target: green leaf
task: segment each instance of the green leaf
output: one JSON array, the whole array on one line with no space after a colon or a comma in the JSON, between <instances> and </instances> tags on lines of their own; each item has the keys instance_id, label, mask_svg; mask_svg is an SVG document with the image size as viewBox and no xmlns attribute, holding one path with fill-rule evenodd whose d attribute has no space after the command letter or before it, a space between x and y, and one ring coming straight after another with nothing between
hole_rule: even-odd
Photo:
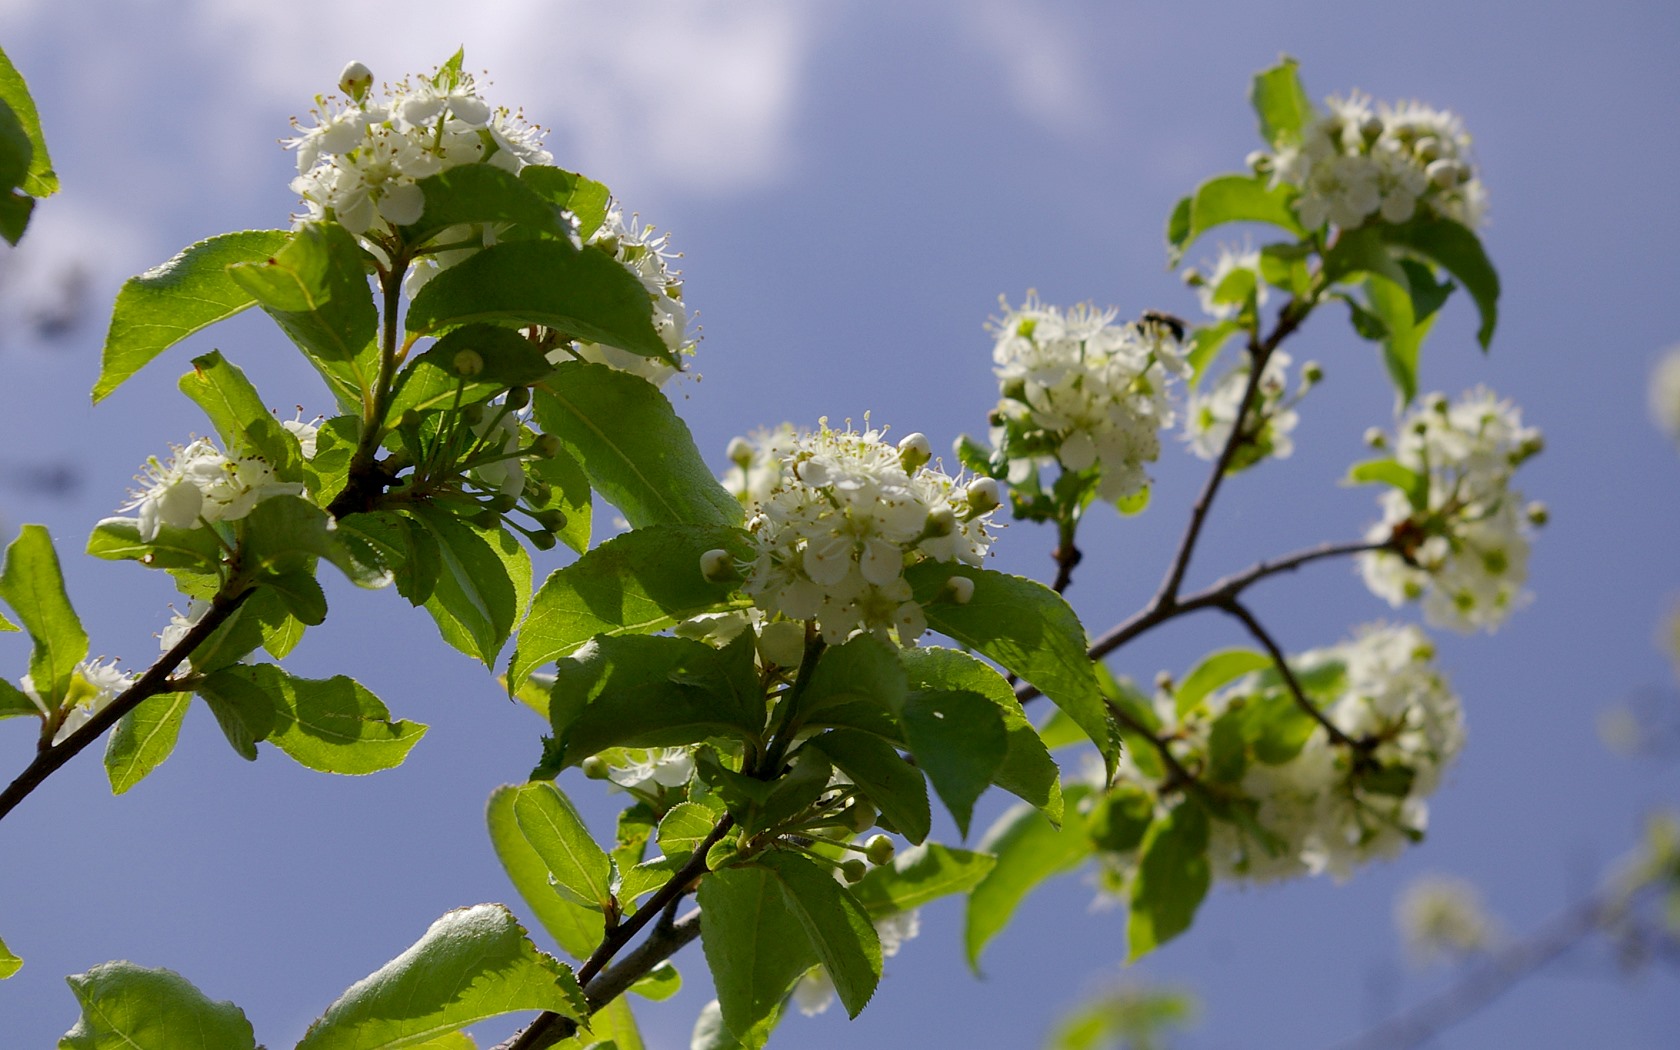
<instances>
[{"instance_id":1,"label":"green leaf","mask_svg":"<svg viewBox=\"0 0 1680 1050\"><path fill-rule=\"evenodd\" d=\"M917 760L952 815L963 838L967 836L974 803L990 783L1008 748L1007 734L997 706L983 695L966 691L914 691L905 703L902 721L906 739Z\"/></svg>"},{"instance_id":2,"label":"green leaf","mask_svg":"<svg viewBox=\"0 0 1680 1050\"><path fill-rule=\"evenodd\" d=\"M546 199L570 211L578 222L577 235L586 240L598 230L605 220L610 205L610 192L605 185L572 172L547 165L528 165L519 171L520 180Z\"/></svg>"},{"instance_id":3,"label":"green leaf","mask_svg":"<svg viewBox=\"0 0 1680 1050\"><path fill-rule=\"evenodd\" d=\"M193 244L167 262L125 282L118 292L102 353L101 371L92 392L97 403L165 350L189 336L254 304L256 299L229 274L229 265L255 263L276 254L292 237L287 231L262 230L229 233Z\"/></svg>"},{"instance_id":4,"label":"green leaf","mask_svg":"<svg viewBox=\"0 0 1680 1050\"><path fill-rule=\"evenodd\" d=\"M33 147L22 124L9 104L0 98L0 193L10 195L26 178L33 154ZM14 244L18 242L16 238L8 236L8 240ZM28 199L26 195L18 194L15 199ZM4 56L0 54L0 63L4 63Z\"/></svg>"},{"instance_id":5,"label":"green leaf","mask_svg":"<svg viewBox=\"0 0 1680 1050\"><path fill-rule=\"evenodd\" d=\"M136 560L149 567L165 569L186 569L213 574L226 552L214 530L202 528L180 529L161 523L158 534L150 543L141 540L136 518L110 517L97 522L89 538L85 553L106 560Z\"/></svg>"},{"instance_id":6,"label":"green leaf","mask_svg":"<svg viewBox=\"0 0 1680 1050\"><path fill-rule=\"evenodd\" d=\"M672 857L689 855L713 832L718 817L707 807L691 802L682 802L673 807L660 820L658 826L658 843L664 854Z\"/></svg>"},{"instance_id":7,"label":"green leaf","mask_svg":"<svg viewBox=\"0 0 1680 1050\"><path fill-rule=\"evenodd\" d=\"M1025 896L1046 879L1074 868L1092 853L1092 844L1076 804L1090 791L1082 786L1070 786L1067 791L1069 803L1065 821L1058 829L1031 805L1023 803L1010 808L990 827L978 845L979 852L994 854L997 863L976 885L970 895L965 920L965 946L969 964L978 974L980 956L987 943L1005 926Z\"/></svg>"},{"instance_id":8,"label":"green leaf","mask_svg":"<svg viewBox=\"0 0 1680 1050\"><path fill-rule=\"evenodd\" d=\"M50 196L59 190L59 181L51 163L36 107L22 76L5 53L0 50L0 102L10 109L29 145L29 157L25 176L22 181L11 183L20 186L28 196L36 198Z\"/></svg>"},{"instance_id":9,"label":"green leaf","mask_svg":"<svg viewBox=\"0 0 1680 1050\"><path fill-rule=\"evenodd\" d=\"M597 635L642 634L660 630L690 616L727 607L738 583L709 581L701 572L700 559L709 549L727 549L736 560L747 561L752 547L741 531L725 527L669 526L638 529L607 541L549 577L532 600L529 614L521 628L508 675L510 686L517 687L535 668L572 652Z\"/></svg>"},{"instance_id":10,"label":"green leaf","mask_svg":"<svg viewBox=\"0 0 1680 1050\"><path fill-rule=\"evenodd\" d=\"M895 740L902 739L896 720L909 691L905 671L899 660L898 649L865 633L840 645L825 648L800 698L796 725L825 725L860 729Z\"/></svg>"},{"instance_id":11,"label":"green leaf","mask_svg":"<svg viewBox=\"0 0 1680 1050\"><path fill-rule=\"evenodd\" d=\"M669 360L671 353L653 326L650 295L637 278L605 252L593 249L578 251L562 240L505 242L486 248L434 276L415 298L404 320L409 333L432 336L452 327L473 322L486 322L518 327L540 324L571 337L607 344L638 354Z\"/></svg>"},{"instance_id":12,"label":"green leaf","mask_svg":"<svg viewBox=\"0 0 1680 1050\"><path fill-rule=\"evenodd\" d=\"M988 854L952 848L929 842L898 852L890 863L873 867L850 891L874 919L920 907L942 897L967 891L979 883L994 867L996 859Z\"/></svg>"},{"instance_id":13,"label":"green leaf","mask_svg":"<svg viewBox=\"0 0 1680 1050\"><path fill-rule=\"evenodd\" d=\"M25 525L7 550L0 576L0 599L5 600L33 641L29 673L38 694L46 700L49 709L55 709L69 693L75 666L88 655L88 635L71 606L64 587L59 561L45 526Z\"/></svg>"},{"instance_id":14,"label":"green leaf","mask_svg":"<svg viewBox=\"0 0 1680 1050\"><path fill-rule=\"evenodd\" d=\"M519 788L514 800L513 812L520 831L552 875L557 890L575 903L607 909L612 908L613 896L610 886L612 865L608 856L594 840L569 801L551 781L533 781Z\"/></svg>"},{"instance_id":15,"label":"green leaf","mask_svg":"<svg viewBox=\"0 0 1680 1050\"><path fill-rule=\"evenodd\" d=\"M1314 108L1298 77L1298 61L1286 56L1275 66L1256 74L1251 85L1250 100L1257 115L1262 138L1274 148L1301 141L1301 131L1315 120Z\"/></svg>"},{"instance_id":16,"label":"green leaf","mask_svg":"<svg viewBox=\"0 0 1680 1050\"><path fill-rule=\"evenodd\" d=\"M166 760L176 745L181 724L192 697L191 692L162 693L148 698L118 721L109 739L103 758L113 794L123 794Z\"/></svg>"},{"instance_id":17,"label":"green leaf","mask_svg":"<svg viewBox=\"0 0 1680 1050\"><path fill-rule=\"evenodd\" d=\"M555 1043L555 1050L645 1050L645 1046L627 998L620 996L605 1004L590 1017L589 1032Z\"/></svg>"},{"instance_id":18,"label":"green leaf","mask_svg":"<svg viewBox=\"0 0 1680 1050\"><path fill-rule=\"evenodd\" d=\"M680 991L683 983L680 972L668 960L658 964L648 973L630 986L629 991L653 1001L665 1001Z\"/></svg>"},{"instance_id":19,"label":"green leaf","mask_svg":"<svg viewBox=\"0 0 1680 1050\"><path fill-rule=\"evenodd\" d=\"M704 952L716 988L723 1024L747 1047L762 1046L765 1033L759 1026L776 1015L792 984L819 960L799 917L795 914L776 874L766 866L754 864L716 870L701 880L696 897L705 918L700 931Z\"/></svg>"},{"instance_id":20,"label":"green leaf","mask_svg":"<svg viewBox=\"0 0 1680 1050\"><path fill-rule=\"evenodd\" d=\"M1101 850L1119 853L1127 852L1137 847L1151 824L1154 814L1154 797L1152 793L1132 784L1121 784L1099 799L1088 815L1089 830L1093 843Z\"/></svg>"},{"instance_id":21,"label":"green leaf","mask_svg":"<svg viewBox=\"0 0 1680 1050\"><path fill-rule=\"evenodd\" d=\"M862 905L827 871L807 859L788 852L774 851L762 854L755 860L777 876L787 903L829 975L849 1016L855 1018L872 996L881 975L882 959L879 939L869 915Z\"/></svg>"},{"instance_id":22,"label":"green leaf","mask_svg":"<svg viewBox=\"0 0 1680 1050\"><path fill-rule=\"evenodd\" d=\"M592 492L589 481L580 464L567 452L560 450L552 457L529 460L528 469L531 476L550 487L547 501L538 502L533 493L533 487L527 487L526 501L535 510L557 509L565 516L565 523L555 536L580 555L588 550L591 536Z\"/></svg>"},{"instance_id":23,"label":"green leaf","mask_svg":"<svg viewBox=\"0 0 1680 1050\"><path fill-rule=\"evenodd\" d=\"M527 785L506 785L498 788L491 794L487 808L487 823L492 844L498 858L520 896L560 947L577 959L585 959L596 949L604 932L605 918L600 909L577 904L558 893L550 880L548 867L519 826L513 807Z\"/></svg>"},{"instance_id":24,"label":"green leaf","mask_svg":"<svg viewBox=\"0 0 1680 1050\"><path fill-rule=\"evenodd\" d=\"M426 732L424 724L390 720L388 710L372 693L345 675L322 680L295 677L270 664L238 665L217 670L195 686L201 695L219 700L228 712L241 712L254 739L269 741L305 767L323 772L361 775L396 767ZM272 722L265 726L263 722L271 714Z\"/></svg>"},{"instance_id":25,"label":"green leaf","mask_svg":"<svg viewBox=\"0 0 1680 1050\"><path fill-rule=\"evenodd\" d=\"M923 772L903 759L896 748L878 737L853 729L835 729L812 739L809 745L818 749L860 789L892 827L914 844L922 842L931 830L931 811Z\"/></svg>"},{"instance_id":26,"label":"green leaf","mask_svg":"<svg viewBox=\"0 0 1680 1050\"><path fill-rule=\"evenodd\" d=\"M1196 327L1191 334L1190 346L1185 359L1191 368L1190 384L1193 389L1207 372L1209 367L1229 338L1241 330L1240 324L1234 318Z\"/></svg>"},{"instance_id":27,"label":"green leaf","mask_svg":"<svg viewBox=\"0 0 1680 1050\"><path fill-rule=\"evenodd\" d=\"M338 568L353 583L363 588L379 589L392 583L391 575L373 549L356 537L341 533L331 515L301 496L279 495L260 500L243 521L244 540L240 552L240 565L250 571L280 574L297 571L312 572L317 558L324 559Z\"/></svg>"},{"instance_id":28,"label":"green leaf","mask_svg":"<svg viewBox=\"0 0 1680 1050\"><path fill-rule=\"evenodd\" d=\"M1353 465L1348 472L1346 480L1350 483L1359 484L1381 483L1389 485L1405 493L1413 510L1420 511L1426 509L1428 500L1429 477L1404 466L1394 459L1387 458L1359 462Z\"/></svg>"},{"instance_id":29,"label":"green leaf","mask_svg":"<svg viewBox=\"0 0 1680 1050\"><path fill-rule=\"evenodd\" d=\"M445 1033L459 1031L482 1020L517 1011L546 1010L580 1021L587 1020L588 1008L570 967L535 949L512 914L500 905L483 904L453 911L436 921L419 941L395 959L349 988L309 1029L296 1050L390 1050L418 1046Z\"/></svg>"},{"instance_id":30,"label":"green leaf","mask_svg":"<svg viewBox=\"0 0 1680 1050\"><path fill-rule=\"evenodd\" d=\"M1137 959L1186 930L1209 888L1211 876L1208 858L1209 824L1206 812L1195 801L1187 800L1153 823L1141 842L1137 873L1132 884L1128 930L1129 962Z\"/></svg>"},{"instance_id":31,"label":"green leaf","mask_svg":"<svg viewBox=\"0 0 1680 1050\"><path fill-rule=\"evenodd\" d=\"M1075 613L1060 595L1036 581L993 571L939 562L924 562L905 570L918 601L924 604L929 626L1000 664L1034 686L1066 712L1097 745L1111 774L1119 750L1086 647L1086 634ZM956 575L968 577L976 586L968 603L958 604L940 598L947 580Z\"/></svg>"},{"instance_id":32,"label":"green leaf","mask_svg":"<svg viewBox=\"0 0 1680 1050\"><path fill-rule=\"evenodd\" d=\"M1439 307L1454 286L1449 282L1443 286L1436 284L1427 267L1410 260L1402 260L1401 267L1408 280L1406 287L1387 280L1369 279L1364 287L1371 314L1379 319L1385 331L1381 337L1385 364L1402 404L1408 404L1416 396L1418 364L1422 344L1433 326Z\"/></svg>"},{"instance_id":33,"label":"green leaf","mask_svg":"<svg viewBox=\"0 0 1680 1050\"><path fill-rule=\"evenodd\" d=\"M211 1000L176 972L142 967L126 962L108 962L66 979L83 1012L78 1022L58 1041L59 1050L256 1050L253 1029L242 1011L230 1002Z\"/></svg>"},{"instance_id":34,"label":"green leaf","mask_svg":"<svg viewBox=\"0 0 1680 1050\"><path fill-rule=\"evenodd\" d=\"M17 625L13 623L2 614L0 614L0 633L17 632L21 629Z\"/></svg>"},{"instance_id":35,"label":"green leaf","mask_svg":"<svg viewBox=\"0 0 1680 1050\"><path fill-rule=\"evenodd\" d=\"M1319 724L1285 690L1251 698L1245 708L1244 735L1255 758L1264 763L1276 765L1291 761L1298 755Z\"/></svg>"},{"instance_id":36,"label":"green leaf","mask_svg":"<svg viewBox=\"0 0 1680 1050\"><path fill-rule=\"evenodd\" d=\"M1042 809L1053 822L1061 821L1063 806L1058 769L1044 742L1025 715L1011 685L990 666L965 653L945 648L923 646L902 650L900 658L913 688L927 690L966 690L985 696L997 706L1006 731L1007 749L993 776L993 783Z\"/></svg>"},{"instance_id":37,"label":"green leaf","mask_svg":"<svg viewBox=\"0 0 1680 1050\"><path fill-rule=\"evenodd\" d=\"M656 524L739 525L743 519L742 505L715 479L695 446L690 431L658 389L638 377L600 364L569 362L558 367L552 379L539 386L534 404L536 418L544 431L561 438L574 454L597 491L622 512L634 529Z\"/></svg>"},{"instance_id":38,"label":"green leaf","mask_svg":"<svg viewBox=\"0 0 1680 1050\"><path fill-rule=\"evenodd\" d=\"M1167 233L1171 259L1174 265L1194 242L1211 229L1230 222L1256 222L1276 226L1296 237L1305 237L1307 231L1301 226L1291 206L1296 191L1285 183L1271 188L1263 176L1230 174L1215 177L1203 183L1189 196L1180 201L1169 221Z\"/></svg>"},{"instance_id":39,"label":"green leaf","mask_svg":"<svg viewBox=\"0 0 1680 1050\"><path fill-rule=\"evenodd\" d=\"M714 998L701 1009L692 1032L689 1050L757 1050L763 1046L780 1019L780 1003L770 1009L769 1013L756 1024L745 1038L737 1038L724 1023L720 1003Z\"/></svg>"},{"instance_id":40,"label":"green leaf","mask_svg":"<svg viewBox=\"0 0 1680 1050\"><path fill-rule=\"evenodd\" d=\"M32 216L35 204L35 199L13 192L0 192L0 237L15 246L20 241Z\"/></svg>"},{"instance_id":41,"label":"green leaf","mask_svg":"<svg viewBox=\"0 0 1680 1050\"><path fill-rule=\"evenodd\" d=\"M528 554L515 538L505 532L481 530L467 524L439 507L418 507L412 518L425 529L437 549L439 570L435 586L424 605L437 624L442 637L454 647L491 667L529 601L531 572Z\"/></svg>"},{"instance_id":42,"label":"green leaf","mask_svg":"<svg viewBox=\"0 0 1680 1050\"><path fill-rule=\"evenodd\" d=\"M29 698L8 680L0 677L0 719L28 715L40 716L41 712Z\"/></svg>"},{"instance_id":43,"label":"green leaf","mask_svg":"<svg viewBox=\"0 0 1680 1050\"><path fill-rule=\"evenodd\" d=\"M193 359L193 371L181 376L179 389L203 409L231 453L245 453L262 458L281 481L301 481L301 456L297 440L273 416L243 372L223 358L218 350Z\"/></svg>"},{"instance_id":44,"label":"green leaf","mask_svg":"<svg viewBox=\"0 0 1680 1050\"><path fill-rule=\"evenodd\" d=\"M489 163L462 164L417 182L425 200L421 218L415 223L402 229L403 238L409 245L423 245L451 226L488 223L511 224L521 231L552 237L569 247L569 224L564 222L557 207L533 190L517 175Z\"/></svg>"},{"instance_id":45,"label":"green leaf","mask_svg":"<svg viewBox=\"0 0 1680 1050\"><path fill-rule=\"evenodd\" d=\"M697 641L666 636L603 636L559 662L549 706L554 742L547 748L542 772L548 776L610 747L679 747L719 735L739 739L754 737L764 729L765 711L762 689L755 672L750 638L744 637L722 651Z\"/></svg>"},{"instance_id":46,"label":"green leaf","mask_svg":"<svg viewBox=\"0 0 1680 1050\"><path fill-rule=\"evenodd\" d=\"M1476 336L1484 351L1489 347L1497 322L1497 307L1500 290L1499 278L1476 234L1461 224L1451 220L1438 218L1418 218L1409 223L1383 226L1382 231L1388 242L1405 248L1427 260L1442 267L1456 279L1472 297L1480 313L1480 325Z\"/></svg>"},{"instance_id":47,"label":"green leaf","mask_svg":"<svg viewBox=\"0 0 1680 1050\"><path fill-rule=\"evenodd\" d=\"M23 960L8 949L3 940L0 940L0 980L5 980L17 973L23 964Z\"/></svg>"},{"instance_id":48,"label":"green leaf","mask_svg":"<svg viewBox=\"0 0 1680 1050\"><path fill-rule=\"evenodd\" d=\"M460 406L475 403L513 386L526 386L549 375L554 370L541 349L516 331L492 325L476 324L453 329L400 372L387 418L398 419L408 410L424 411L451 408L459 400ZM476 353L482 362L481 371L465 382L455 370L454 360L464 349Z\"/></svg>"},{"instance_id":49,"label":"green leaf","mask_svg":"<svg viewBox=\"0 0 1680 1050\"><path fill-rule=\"evenodd\" d=\"M297 230L266 259L233 263L227 275L270 315L325 379L343 411L359 411L377 383L379 363L375 339L378 317L367 275L368 256L355 237L337 223L313 222Z\"/></svg>"},{"instance_id":50,"label":"green leaf","mask_svg":"<svg viewBox=\"0 0 1680 1050\"><path fill-rule=\"evenodd\" d=\"M1249 649L1227 649L1210 654L1191 670L1177 686L1175 693L1175 711L1180 719L1195 709L1213 691L1244 674L1272 666L1273 662L1268 655Z\"/></svg>"},{"instance_id":51,"label":"green leaf","mask_svg":"<svg viewBox=\"0 0 1680 1050\"><path fill-rule=\"evenodd\" d=\"M272 589L292 617L284 627L294 623L310 626L317 626L324 622L328 610L324 592L313 574L306 571L299 570L265 575L259 581L260 585ZM288 651L295 642L281 641L281 646ZM265 644L270 632L264 632Z\"/></svg>"}]
</instances>

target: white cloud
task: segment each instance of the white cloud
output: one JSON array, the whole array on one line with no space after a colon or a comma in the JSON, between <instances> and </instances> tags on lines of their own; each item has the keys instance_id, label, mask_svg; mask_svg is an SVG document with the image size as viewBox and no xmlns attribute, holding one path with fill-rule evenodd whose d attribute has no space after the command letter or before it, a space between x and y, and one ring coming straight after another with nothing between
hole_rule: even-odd
<instances>
[{"instance_id":1,"label":"white cloud","mask_svg":"<svg viewBox=\"0 0 1680 1050\"><path fill-rule=\"evenodd\" d=\"M951 13L974 43L999 61L1011 99L1022 114L1051 132L1069 137L1089 128L1097 118L1096 93L1087 65L1089 55L1078 26L1045 5L1029 5L1013 0L987 0L978 4L971 1L954 5Z\"/></svg>"}]
</instances>

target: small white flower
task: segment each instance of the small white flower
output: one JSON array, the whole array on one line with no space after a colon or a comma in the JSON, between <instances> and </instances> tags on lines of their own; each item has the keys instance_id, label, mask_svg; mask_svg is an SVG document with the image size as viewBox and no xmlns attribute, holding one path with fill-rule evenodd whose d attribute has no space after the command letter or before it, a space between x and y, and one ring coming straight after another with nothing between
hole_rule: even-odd
<instances>
[{"instance_id":1,"label":"small white flower","mask_svg":"<svg viewBox=\"0 0 1680 1050\"><path fill-rule=\"evenodd\" d=\"M65 703L69 708L52 740L53 747L59 745L122 694L134 683L136 677L119 671L114 660L83 660L75 666ZM26 674L19 681L20 690L31 700L44 716L51 717L46 701L38 692L31 676Z\"/></svg>"},{"instance_id":2,"label":"small white flower","mask_svg":"<svg viewBox=\"0 0 1680 1050\"><path fill-rule=\"evenodd\" d=\"M1396 903L1395 920L1413 962L1420 966L1451 960L1485 950L1497 939L1497 926L1486 912L1479 893L1474 885L1462 879L1440 875L1426 875L1416 879L1407 886Z\"/></svg>"},{"instance_id":3,"label":"small white flower","mask_svg":"<svg viewBox=\"0 0 1680 1050\"><path fill-rule=\"evenodd\" d=\"M623 788L642 788L649 784L670 788L680 787L688 782L694 771L693 753L687 747L670 748L626 749L624 753L627 759L625 764L608 766L608 779Z\"/></svg>"}]
</instances>

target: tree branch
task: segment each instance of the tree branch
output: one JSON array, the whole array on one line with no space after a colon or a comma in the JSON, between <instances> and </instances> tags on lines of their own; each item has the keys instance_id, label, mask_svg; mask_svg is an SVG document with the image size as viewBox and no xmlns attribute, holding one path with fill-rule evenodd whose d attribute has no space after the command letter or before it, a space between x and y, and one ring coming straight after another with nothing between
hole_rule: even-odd
<instances>
[{"instance_id":1,"label":"tree branch","mask_svg":"<svg viewBox=\"0 0 1680 1050\"><path fill-rule=\"evenodd\" d=\"M1218 603L1218 608L1240 621L1271 657L1295 703L1323 727L1332 742L1351 749L1358 755L1369 749L1350 737L1326 717L1307 697L1281 649L1259 621L1246 607L1233 598Z\"/></svg>"}]
</instances>

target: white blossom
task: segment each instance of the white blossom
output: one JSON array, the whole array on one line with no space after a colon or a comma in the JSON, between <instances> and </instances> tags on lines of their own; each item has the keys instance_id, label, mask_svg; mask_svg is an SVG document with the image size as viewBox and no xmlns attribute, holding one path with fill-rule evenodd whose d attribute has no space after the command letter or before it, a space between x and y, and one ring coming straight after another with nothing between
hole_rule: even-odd
<instances>
[{"instance_id":1,"label":"white blossom","mask_svg":"<svg viewBox=\"0 0 1680 1050\"><path fill-rule=\"evenodd\" d=\"M172 446L173 455L167 464L152 456L136 479L141 486L131 492L131 500L119 509L137 511L139 535L144 542L154 542L163 526L190 530L202 523L237 520L246 516L259 501L278 495L303 495L303 484L279 481L266 461L254 455L226 456L204 437L183 446Z\"/></svg>"},{"instance_id":2,"label":"white blossom","mask_svg":"<svg viewBox=\"0 0 1680 1050\"><path fill-rule=\"evenodd\" d=\"M624 762L608 765L608 779L625 789L642 788L651 785L673 788L685 785L695 772L692 750L684 747L665 747L642 749L623 749Z\"/></svg>"},{"instance_id":3,"label":"white blossom","mask_svg":"<svg viewBox=\"0 0 1680 1050\"><path fill-rule=\"evenodd\" d=\"M1498 937L1497 926L1487 913L1476 887L1463 879L1441 875L1425 875L1411 881L1396 902L1395 920L1412 962L1421 966L1447 961L1488 949Z\"/></svg>"},{"instance_id":4,"label":"white blossom","mask_svg":"<svg viewBox=\"0 0 1680 1050\"><path fill-rule=\"evenodd\" d=\"M655 227L642 225L635 216L627 221L618 203L613 202L601 227L589 238L589 244L605 250L641 283L648 296L653 325L671 357L652 357L614 346L580 340L571 347L578 357L635 374L658 386L677 373L680 358L693 355L697 341L690 329L688 313L682 297L681 271L674 265L680 255L669 248L669 233L655 234Z\"/></svg>"},{"instance_id":5,"label":"white blossom","mask_svg":"<svg viewBox=\"0 0 1680 1050\"><path fill-rule=\"evenodd\" d=\"M1268 358L1245 419L1242 444L1233 455L1232 469L1240 469L1268 456L1280 459L1289 457L1293 451L1292 433L1299 420L1292 402L1286 402L1290 355L1276 350ZM1194 455L1209 461L1216 460L1226 445L1251 376L1251 366L1245 354L1241 364L1224 373L1208 388L1191 392L1185 412L1184 437Z\"/></svg>"},{"instance_id":6,"label":"white blossom","mask_svg":"<svg viewBox=\"0 0 1680 1050\"><path fill-rule=\"evenodd\" d=\"M56 747L99 713L134 683L136 677L119 671L114 660L84 660L74 665L69 692L63 701L69 708L53 737L52 744ZM31 676L26 673L19 681L20 690L31 700L44 716L51 717L54 712L49 709L45 698L38 692Z\"/></svg>"}]
</instances>

